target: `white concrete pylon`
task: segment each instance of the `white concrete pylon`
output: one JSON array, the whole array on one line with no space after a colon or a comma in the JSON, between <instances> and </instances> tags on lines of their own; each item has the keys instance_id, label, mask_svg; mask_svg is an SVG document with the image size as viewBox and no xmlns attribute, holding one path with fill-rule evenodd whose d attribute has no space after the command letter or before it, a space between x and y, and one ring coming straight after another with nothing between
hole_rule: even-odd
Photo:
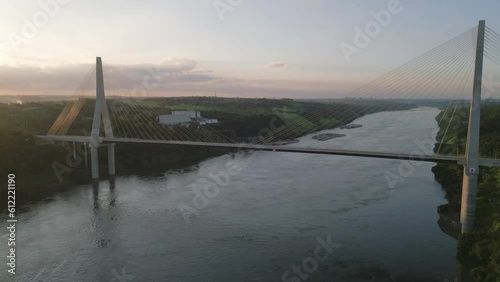
<instances>
[{"instance_id":1,"label":"white concrete pylon","mask_svg":"<svg viewBox=\"0 0 500 282\"><path fill-rule=\"evenodd\" d=\"M470 110L467 139L466 162L464 168L462 192L461 211L460 219L461 223L461 232L464 233L474 232L476 203L476 198L478 182L479 166L479 143L480 125L481 103L482 74L483 70L484 39L485 37L485 20L480 20L478 26L475 65L474 80L472 97L470 105Z\"/></svg>"},{"instance_id":2,"label":"white concrete pylon","mask_svg":"<svg viewBox=\"0 0 500 282\"><path fill-rule=\"evenodd\" d=\"M93 180L99 180L98 146L101 146L99 139L101 120L101 118L104 126L105 136L108 138L114 138L109 112L105 98L104 81L102 62L101 57L96 57L96 99L93 120L91 135L91 154L92 176ZM110 176L114 176L115 171L114 150L114 144L108 144L108 164Z\"/></svg>"}]
</instances>

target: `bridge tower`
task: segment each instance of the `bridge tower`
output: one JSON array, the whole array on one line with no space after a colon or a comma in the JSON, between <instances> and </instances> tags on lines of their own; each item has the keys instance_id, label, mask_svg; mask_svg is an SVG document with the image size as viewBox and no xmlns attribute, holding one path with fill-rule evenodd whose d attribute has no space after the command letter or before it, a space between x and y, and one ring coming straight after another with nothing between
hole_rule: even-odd
<instances>
[{"instance_id":1,"label":"bridge tower","mask_svg":"<svg viewBox=\"0 0 500 282\"><path fill-rule=\"evenodd\" d=\"M114 138L109 112L105 98L104 83L103 70L101 57L96 57L96 99L93 120L91 135L91 163L92 179L96 182L99 178L99 171L98 148L104 146L106 146L108 150L108 170L110 179L113 179L115 175L115 162L114 143L108 144L102 144L99 139L101 123L101 119L104 126L104 130L106 138Z\"/></svg>"},{"instance_id":2,"label":"bridge tower","mask_svg":"<svg viewBox=\"0 0 500 282\"><path fill-rule=\"evenodd\" d=\"M482 83L483 61L485 30L485 21L481 20L478 25L476 49L475 66L473 88L472 96L470 106L467 141L466 156L466 161L464 167L460 220L462 233L469 233L473 231L475 223L476 197L478 183L479 167L478 165L479 151L480 117L481 111L481 93Z\"/></svg>"}]
</instances>

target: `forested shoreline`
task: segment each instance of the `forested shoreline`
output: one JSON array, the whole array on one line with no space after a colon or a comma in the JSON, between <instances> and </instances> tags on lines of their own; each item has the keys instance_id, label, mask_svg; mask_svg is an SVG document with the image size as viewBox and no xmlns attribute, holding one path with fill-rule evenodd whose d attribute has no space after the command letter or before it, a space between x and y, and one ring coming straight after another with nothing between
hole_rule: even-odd
<instances>
[{"instance_id":1,"label":"forested shoreline","mask_svg":"<svg viewBox=\"0 0 500 282\"><path fill-rule=\"evenodd\" d=\"M479 187L477 197L476 224L477 231L466 235L458 235L456 227L451 230L458 239L458 258L465 264L470 266L473 281L490 282L500 281L500 169L480 167ZM467 133L468 115L468 107L463 107L454 112L449 110L441 112L435 119L441 122L437 140L445 139L436 144L435 152L452 155L464 153ZM442 186L446 193L448 204L440 206L439 210L442 215L458 221L460 209L463 171L463 166L451 164L438 164L433 169L436 179ZM480 155L483 157L498 158L500 139L500 104L484 104L481 111Z\"/></svg>"}]
</instances>

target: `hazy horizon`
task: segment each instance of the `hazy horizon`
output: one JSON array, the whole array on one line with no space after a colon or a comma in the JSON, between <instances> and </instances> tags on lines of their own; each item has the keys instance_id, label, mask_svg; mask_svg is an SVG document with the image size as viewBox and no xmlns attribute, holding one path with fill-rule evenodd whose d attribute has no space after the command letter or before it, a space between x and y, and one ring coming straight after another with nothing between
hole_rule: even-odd
<instances>
[{"instance_id":1,"label":"hazy horizon","mask_svg":"<svg viewBox=\"0 0 500 282\"><path fill-rule=\"evenodd\" d=\"M74 95L83 82L87 91L92 91L92 83L85 80L97 56L102 56L106 75L120 72L126 75L129 91L139 87L140 95L161 96L210 96L214 94L224 97L295 98L342 98L354 89L407 62L476 25L483 18L493 30L500 30L500 21L495 12L500 5L497 1L483 1L481 5L467 1L444 1L432 4L407 0L348 1L232 1L231 5L225 0L154 2L109 1L105 3L94 1L47 0L41 1L6 2L3 6L5 14L0 30L3 37L0 42L0 95ZM374 22L380 29L363 46L355 45L359 30L364 34ZM353 53L346 53L345 45L358 49ZM109 81L104 81L110 92L115 90Z\"/></svg>"}]
</instances>

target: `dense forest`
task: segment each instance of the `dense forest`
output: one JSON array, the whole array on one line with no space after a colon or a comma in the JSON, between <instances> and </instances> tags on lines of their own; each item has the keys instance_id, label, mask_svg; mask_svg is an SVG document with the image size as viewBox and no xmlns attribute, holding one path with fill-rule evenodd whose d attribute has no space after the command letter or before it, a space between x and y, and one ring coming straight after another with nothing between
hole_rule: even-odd
<instances>
[{"instance_id":1,"label":"dense forest","mask_svg":"<svg viewBox=\"0 0 500 282\"><path fill-rule=\"evenodd\" d=\"M288 138L295 138L322 129L331 128L348 123L357 118L372 112L410 109L415 105L388 101L372 101L370 105L352 103L348 104L338 103L303 102L286 99L250 99L203 97L185 97L183 98L145 98L132 101L108 99L108 105L115 121L125 118L130 122L157 124L157 120L153 113L168 114L175 110L199 110L204 117L218 119L220 123L211 125L211 130L226 136L232 141L245 142L268 142ZM73 101L54 101L0 104L0 169L4 174L15 173L17 177L17 207L29 202L40 200L54 192L63 190L71 184L88 182L90 178L84 155L85 149L82 144L52 144L35 136L46 134L64 107ZM204 159L229 152L221 149L184 147L180 146L119 144L116 148L116 170L118 174L155 175L169 170L190 166ZM80 135L91 130L94 100L86 98L86 102L66 134L70 135ZM106 148L99 151L101 176L107 176ZM141 116L148 112L151 114L139 120L137 111L127 111L123 105L133 103L141 106ZM176 127L167 129L173 132L182 129ZM5 208L6 201L2 199L0 208ZM266 132L265 138L258 138ZM118 134L119 128L113 129ZM136 128L142 128L137 123Z\"/></svg>"},{"instance_id":2,"label":"dense forest","mask_svg":"<svg viewBox=\"0 0 500 282\"><path fill-rule=\"evenodd\" d=\"M476 223L477 230L471 234L458 236L458 258L466 265L471 265L472 270L471 277L473 281L490 282L500 281L500 169L481 167L478 193L477 198ZM443 139L443 144L436 144L435 152L464 155L467 132L468 116L468 108L464 107L453 110L444 111L436 118L440 123L441 130L438 134L437 140ZM439 164L433 168L436 178L442 185L446 192L448 204L439 207L440 212L458 220L460 209L463 167L459 165L445 164ZM480 146L480 153L481 157L498 158L500 151L500 104L485 104L481 109Z\"/></svg>"}]
</instances>

